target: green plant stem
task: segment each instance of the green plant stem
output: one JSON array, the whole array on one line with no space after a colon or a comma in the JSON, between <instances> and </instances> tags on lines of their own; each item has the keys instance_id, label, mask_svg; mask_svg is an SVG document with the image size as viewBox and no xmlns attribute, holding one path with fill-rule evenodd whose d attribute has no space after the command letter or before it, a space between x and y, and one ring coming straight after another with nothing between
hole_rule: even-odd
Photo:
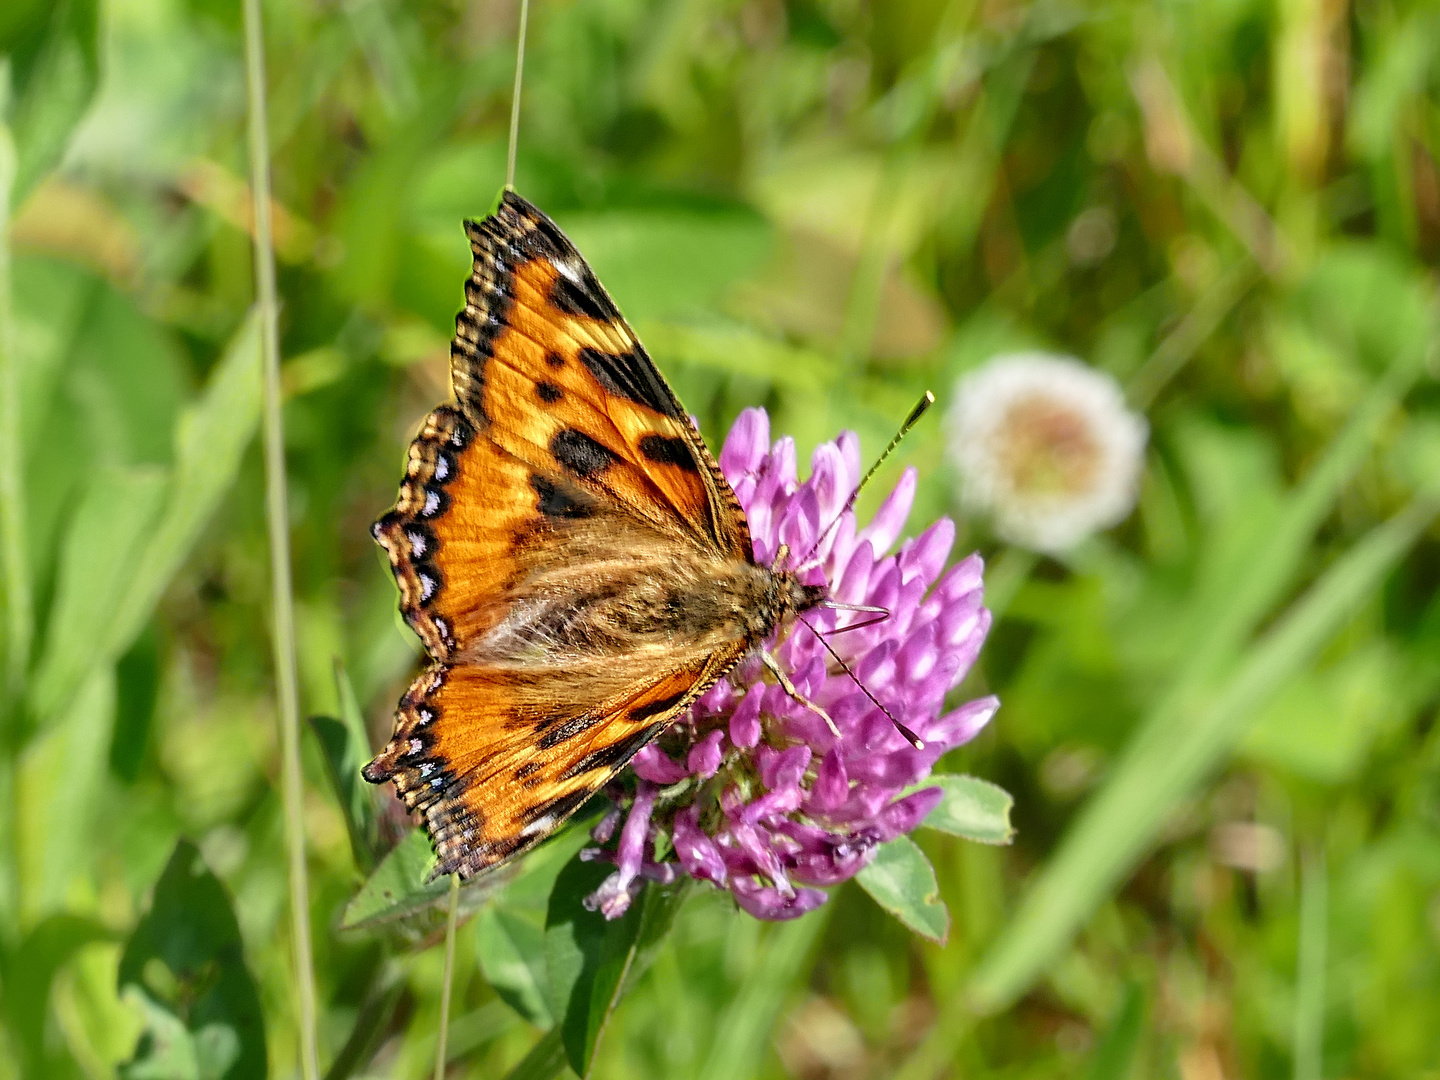
<instances>
[{"instance_id":1,"label":"green plant stem","mask_svg":"<svg viewBox=\"0 0 1440 1080\"><path fill-rule=\"evenodd\" d=\"M23 693L33 627L33 615L29 569L21 526L24 501L19 395L20 385L13 327L10 230L11 204L17 161L13 136L0 107L0 560L3 564L3 586L6 642L4 700L18 702ZM7 88L0 88L0 106L4 105L3 96ZM8 67L0 66L0 73L8 77Z\"/></svg>"},{"instance_id":2,"label":"green plant stem","mask_svg":"<svg viewBox=\"0 0 1440 1080\"><path fill-rule=\"evenodd\" d=\"M289 861L289 885L302 1077L307 1080L319 1079L314 968L310 931L299 735L298 676L295 649L295 621L290 559L286 470L279 367L278 306L272 230L262 17L259 0L244 0L245 43L252 198L254 211L254 265L256 294L262 321L261 349L264 380L264 445L274 627L273 638L282 771L281 780Z\"/></svg>"},{"instance_id":3,"label":"green plant stem","mask_svg":"<svg viewBox=\"0 0 1440 1080\"><path fill-rule=\"evenodd\" d=\"M447 916L439 1024L438 1031L434 1080L443 1080L446 1069L451 1002L460 879L459 874L451 874Z\"/></svg>"}]
</instances>

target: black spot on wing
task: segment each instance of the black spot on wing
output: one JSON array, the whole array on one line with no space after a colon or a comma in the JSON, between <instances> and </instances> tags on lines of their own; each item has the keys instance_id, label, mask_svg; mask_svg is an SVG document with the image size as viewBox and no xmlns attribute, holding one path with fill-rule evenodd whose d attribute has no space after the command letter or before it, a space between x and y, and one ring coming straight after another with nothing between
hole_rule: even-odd
<instances>
[{"instance_id":1,"label":"black spot on wing","mask_svg":"<svg viewBox=\"0 0 1440 1080\"><path fill-rule=\"evenodd\" d=\"M640 452L650 461L675 467L687 472L698 473L700 466L688 442L682 437L651 434L643 437L639 443Z\"/></svg>"},{"instance_id":2,"label":"black spot on wing","mask_svg":"<svg viewBox=\"0 0 1440 1080\"><path fill-rule=\"evenodd\" d=\"M603 715L591 712L571 718L560 724L543 732L537 741L537 749L549 749L590 728L604 719Z\"/></svg>"},{"instance_id":3,"label":"black spot on wing","mask_svg":"<svg viewBox=\"0 0 1440 1080\"><path fill-rule=\"evenodd\" d=\"M619 313L604 295L596 279L587 270L577 282L557 267L557 275L551 287L549 299L554 306L567 315L584 317L599 321L609 322L618 319Z\"/></svg>"},{"instance_id":4,"label":"black spot on wing","mask_svg":"<svg viewBox=\"0 0 1440 1080\"><path fill-rule=\"evenodd\" d=\"M545 361L548 366L554 369L560 369L564 367L565 361L562 355L552 350L545 353Z\"/></svg>"},{"instance_id":5,"label":"black spot on wing","mask_svg":"<svg viewBox=\"0 0 1440 1080\"><path fill-rule=\"evenodd\" d=\"M684 423L688 420L647 356L638 348L632 352L616 354L588 347L580 350L578 357L605 390Z\"/></svg>"},{"instance_id":6,"label":"black spot on wing","mask_svg":"<svg viewBox=\"0 0 1440 1080\"><path fill-rule=\"evenodd\" d=\"M553 383L542 381L536 384L536 392L538 397L547 404L552 404L562 400L564 394L560 387Z\"/></svg>"},{"instance_id":7,"label":"black spot on wing","mask_svg":"<svg viewBox=\"0 0 1440 1080\"><path fill-rule=\"evenodd\" d=\"M562 779L573 779L598 769L616 769L624 765L643 747L660 733L666 726L656 722L614 743L596 750L577 761L562 775Z\"/></svg>"},{"instance_id":8,"label":"black spot on wing","mask_svg":"<svg viewBox=\"0 0 1440 1080\"><path fill-rule=\"evenodd\" d=\"M675 694L648 702L637 706L629 712L628 719L633 722L641 722L670 711L677 707L687 696L687 691L682 691Z\"/></svg>"},{"instance_id":9,"label":"black spot on wing","mask_svg":"<svg viewBox=\"0 0 1440 1080\"><path fill-rule=\"evenodd\" d=\"M530 482L538 497L538 508L540 513L550 518L578 519L590 516L592 509L588 499L579 492L540 474L531 474Z\"/></svg>"},{"instance_id":10,"label":"black spot on wing","mask_svg":"<svg viewBox=\"0 0 1440 1080\"><path fill-rule=\"evenodd\" d=\"M560 431L550 440L549 449L556 459L573 473L582 478L589 478L597 475L616 463L618 457L604 446L589 436L577 430L568 428Z\"/></svg>"}]
</instances>

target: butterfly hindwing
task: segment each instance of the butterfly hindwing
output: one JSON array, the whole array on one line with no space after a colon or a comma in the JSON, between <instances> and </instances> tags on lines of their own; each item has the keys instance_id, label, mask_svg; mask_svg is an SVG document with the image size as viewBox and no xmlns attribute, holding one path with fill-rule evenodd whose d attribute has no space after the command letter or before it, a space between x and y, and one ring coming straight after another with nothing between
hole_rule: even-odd
<instances>
[{"instance_id":1,"label":"butterfly hindwing","mask_svg":"<svg viewBox=\"0 0 1440 1080\"><path fill-rule=\"evenodd\" d=\"M407 807L421 815L440 856L435 874L458 872L468 877L538 843L594 794L647 743L660 734L729 659L718 657L670 670L634 685L611 664L561 676L538 677L521 669L471 665L434 665L418 677L399 705L395 735L384 751L366 768L365 776L375 782L391 778Z\"/></svg>"},{"instance_id":2,"label":"butterfly hindwing","mask_svg":"<svg viewBox=\"0 0 1440 1080\"><path fill-rule=\"evenodd\" d=\"M503 618L505 583L513 574L513 537L534 514L532 507L521 498L531 472L528 468L505 455L478 434L457 408L443 405L430 414L410 449L406 473L395 508L371 527L376 540L386 549L400 592L401 610L434 659L447 659L456 641L472 640Z\"/></svg>"}]
</instances>

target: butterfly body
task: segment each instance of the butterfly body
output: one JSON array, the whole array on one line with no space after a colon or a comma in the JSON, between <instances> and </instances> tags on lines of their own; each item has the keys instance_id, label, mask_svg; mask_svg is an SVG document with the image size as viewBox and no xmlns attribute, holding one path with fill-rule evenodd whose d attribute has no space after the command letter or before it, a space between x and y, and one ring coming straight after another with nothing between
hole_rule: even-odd
<instances>
[{"instance_id":1,"label":"butterfly body","mask_svg":"<svg viewBox=\"0 0 1440 1080\"><path fill-rule=\"evenodd\" d=\"M825 588L801 583L790 570L756 564L744 512L684 410L578 252L548 218L510 191L494 216L466 223L476 260L451 351L453 402L432 411L412 446L396 506L373 526L399 585L402 610L432 660L400 701L392 740L363 771L370 782L392 781L405 805L420 815L440 855L436 873L476 874L538 843L686 710L694 700L796 614L823 601Z\"/></svg>"}]
</instances>

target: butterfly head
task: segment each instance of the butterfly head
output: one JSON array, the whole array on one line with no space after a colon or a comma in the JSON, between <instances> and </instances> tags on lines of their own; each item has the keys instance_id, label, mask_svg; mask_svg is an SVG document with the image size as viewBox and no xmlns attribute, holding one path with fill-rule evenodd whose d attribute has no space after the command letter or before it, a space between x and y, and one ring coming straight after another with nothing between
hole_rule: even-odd
<instances>
[{"instance_id":1,"label":"butterfly head","mask_svg":"<svg viewBox=\"0 0 1440 1080\"><path fill-rule=\"evenodd\" d=\"M772 577L771 603L777 614L776 621L791 613L798 614L820 605L827 600L829 591L827 586L805 584L800 580L799 571L804 568L787 569L790 553L788 546L782 543L779 547L770 568Z\"/></svg>"}]
</instances>

